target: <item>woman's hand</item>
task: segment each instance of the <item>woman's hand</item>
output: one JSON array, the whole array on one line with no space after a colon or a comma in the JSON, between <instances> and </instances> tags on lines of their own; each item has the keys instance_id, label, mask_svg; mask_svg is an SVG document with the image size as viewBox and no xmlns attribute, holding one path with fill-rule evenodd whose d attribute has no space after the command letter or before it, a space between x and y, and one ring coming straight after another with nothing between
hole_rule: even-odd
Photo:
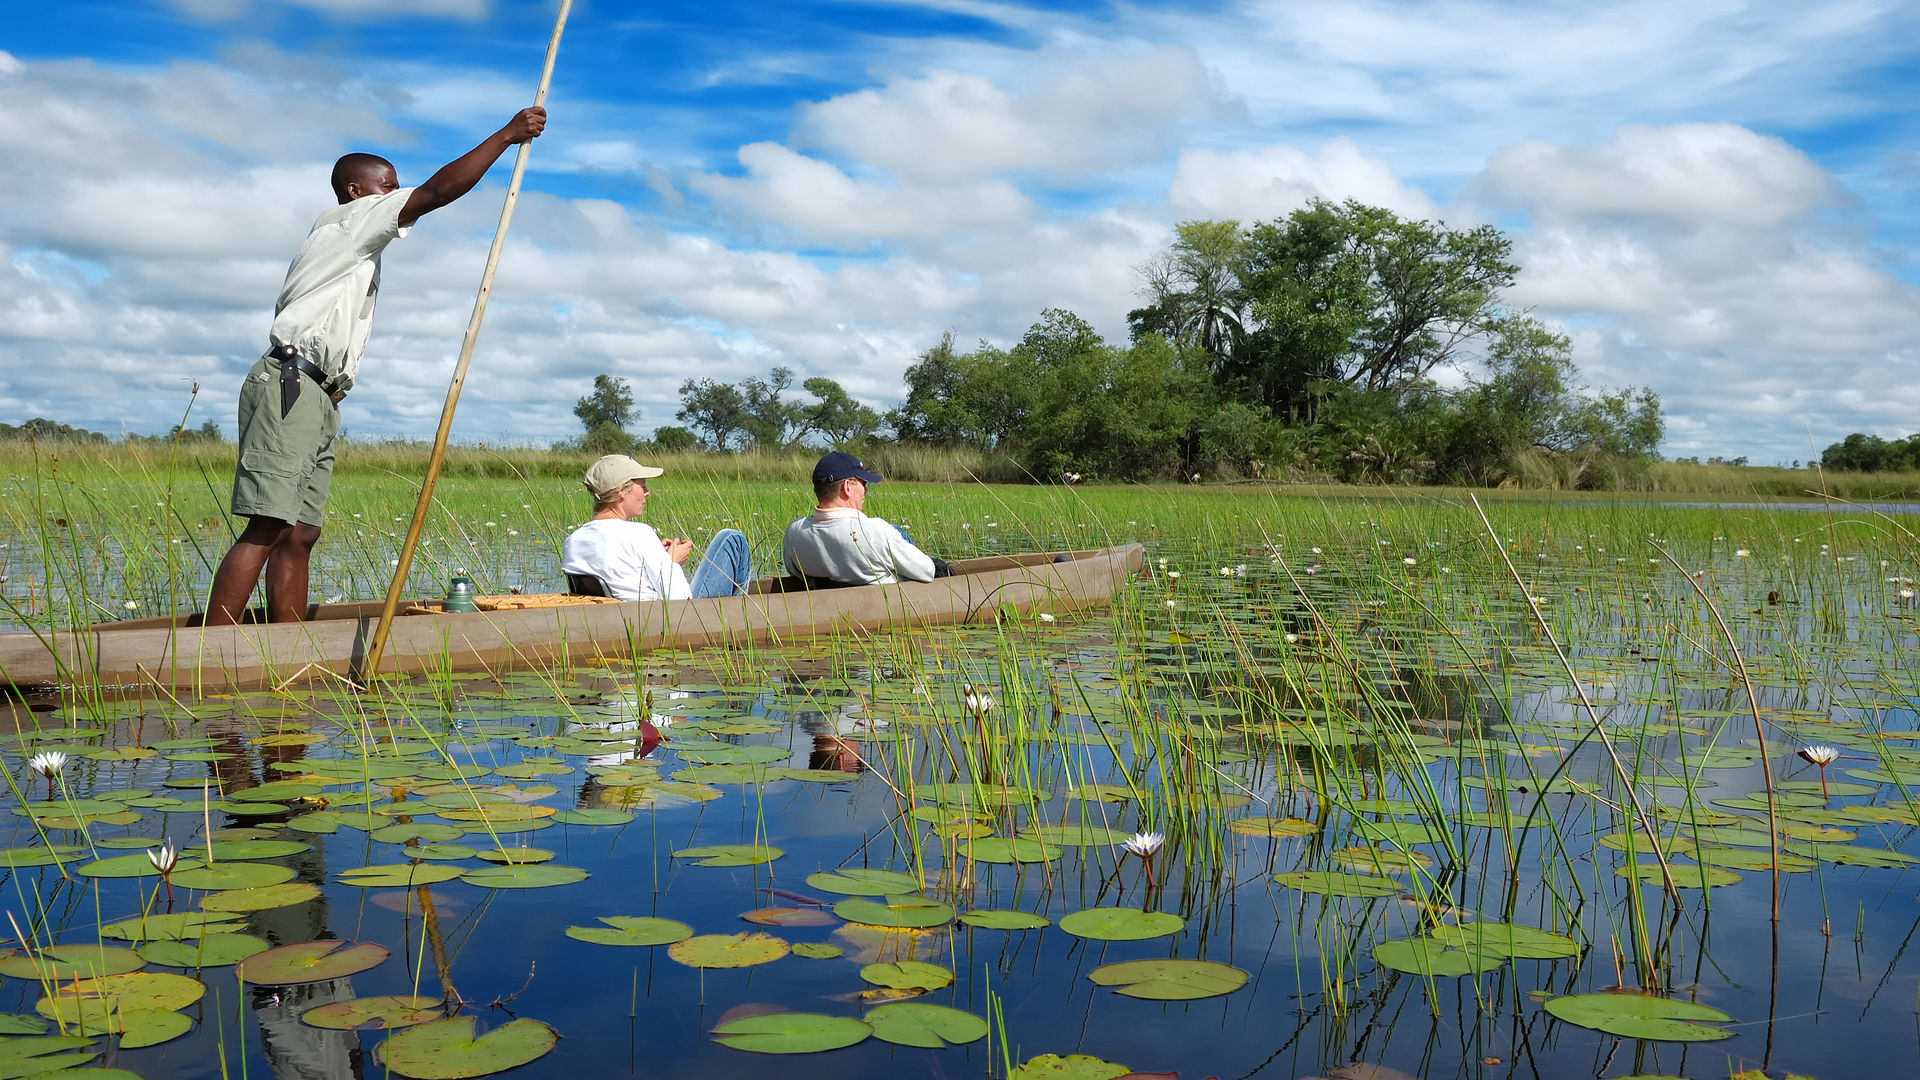
<instances>
[{"instance_id":1,"label":"woman's hand","mask_svg":"<svg viewBox=\"0 0 1920 1080\"><path fill-rule=\"evenodd\" d=\"M667 538L662 540L663 546L672 561L676 564L683 564L688 558L692 549L692 544L690 540L685 538Z\"/></svg>"}]
</instances>

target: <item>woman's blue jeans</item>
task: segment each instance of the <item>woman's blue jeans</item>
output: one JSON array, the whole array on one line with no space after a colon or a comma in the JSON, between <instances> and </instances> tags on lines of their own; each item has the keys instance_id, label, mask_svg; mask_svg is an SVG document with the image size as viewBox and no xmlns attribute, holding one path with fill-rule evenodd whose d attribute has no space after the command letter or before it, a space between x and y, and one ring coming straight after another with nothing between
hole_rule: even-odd
<instances>
[{"instance_id":1,"label":"woman's blue jeans","mask_svg":"<svg viewBox=\"0 0 1920 1080\"><path fill-rule=\"evenodd\" d=\"M747 540L741 531L729 528L718 531L706 548L700 563L692 576L690 586L693 599L743 595L751 581L752 569Z\"/></svg>"}]
</instances>

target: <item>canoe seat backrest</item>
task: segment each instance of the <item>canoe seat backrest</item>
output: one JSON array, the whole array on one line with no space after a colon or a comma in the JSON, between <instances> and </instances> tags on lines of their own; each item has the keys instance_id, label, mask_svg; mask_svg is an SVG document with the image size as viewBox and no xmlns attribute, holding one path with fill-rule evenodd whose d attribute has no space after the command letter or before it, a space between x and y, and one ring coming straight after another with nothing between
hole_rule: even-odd
<instances>
[{"instance_id":1,"label":"canoe seat backrest","mask_svg":"<svg viewBox=\"0 0 1920 1080\"><path fill-rule=\"evenodd\" d=\"M604 582L597 575L568 573L566 576L570 595L604 597L611 596Z\"/></svg>"}]
</instances>

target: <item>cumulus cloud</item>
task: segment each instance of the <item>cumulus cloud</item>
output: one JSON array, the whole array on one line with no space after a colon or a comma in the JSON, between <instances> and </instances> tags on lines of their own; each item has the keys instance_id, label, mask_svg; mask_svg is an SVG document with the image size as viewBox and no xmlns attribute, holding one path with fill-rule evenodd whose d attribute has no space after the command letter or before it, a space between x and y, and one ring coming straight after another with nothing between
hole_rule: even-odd
<instances>
[{"instance_id":1,"label":"cumulus cloud","mask_svg":"<svg viewBox=\"0 0 1920 1080\"><path fill-rule=\"evenodd\" d=\"M1167 192L1167 204L1182 216L1255 220L1282 216L1316 198L1342 201L1350 198L1394 210L1404 216L1426 220L1437 215L1429 197L1403 183L1385 158L1365 153L1350 138L1336 138L1310 154L1285 144L1235 151L1195 149L1182 152Z\"/></svg>"},{"instance_id":2,"label":"cumulus cloud","mask_svg":"<svg viewBox=\"0 0 1920 1080\"><path fill-rule=\"evenodd\" d=\"M1043 52L1032 58L1027 85L1002 86L982 74L936 69L921 75L887 77L880 86L855 91L803 108L793 145L838 153L910 180L947 183L1019 171L1072 176L1149 161L1173 147L1187 122L1225 115L1233 110L1211 73L1189 47L1163 47L1137 53L1098 54Z\"/></svg>"},{"instance_id":3,"label":"cumulus cloud","mask_svg":"<svg viewBox=\"0 0 1920 1080\"><path fill-rule=\"evenodd\" d=\"M399 16L443 17L470 20L485 17L489 8L489 0L280 0L287 6L306 8L339 17L356 19L389 18ZM218 20L238 18L260 4L247 0L166 0L171 6L196 18Z\"/></svg>"}]
</instances>

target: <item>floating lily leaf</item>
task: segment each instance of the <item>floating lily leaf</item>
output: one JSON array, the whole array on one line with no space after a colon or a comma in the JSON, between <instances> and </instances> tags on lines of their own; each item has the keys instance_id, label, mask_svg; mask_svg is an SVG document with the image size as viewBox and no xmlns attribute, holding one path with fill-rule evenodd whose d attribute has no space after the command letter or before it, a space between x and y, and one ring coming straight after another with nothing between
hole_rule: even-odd
<instances>
[{"instance_id":1,"label":"floating lily leaf","mask_svg":"<svg viewBox=\"0 0 1920 1080\"><path fill-rule=\"evenodd\" d=\"M607 927L568 926L565 932L568 937L595 944L618 946L651 946L666 945L685 940L693 936L693 929L685 923L657 917L603 916L598 919Z\"/></svg>"},{"instance_id":2,"label":"floating lily leaf","mask_svg":"<svg viewBox=\"0 0 1920 1080\"><path fill-rule=\"evenodd\" d=\"M966 912L959 916L959 921L966 925L984 929L1018 931L1044 928L1052 924L1046 916L1011 910L976 910Z\"/></svg>"},{"instance_id":3,"label":"floating lily leaf","mask_svg":"<svg viewBox=\"0 0 1920 1080\"><path fill-rule=\"evenodd\" d=\"M100 858L77 868L76 872L85 877L94 878L120 878L159 877L159 872L145 852ZM175 881L185 870L200 866L199 862L189 857L182 857L175 869Z\"/></svg>"},{"instance_id":4,"label":"floating lily leaf","mask_svg":"<svg viewBox=\"0 0 1920 1080\"><path fill-rule=\"evenodd\" d=\"M820 1052L855 1045L873 1034L868 1024L858 1019L820 1014L787 1012L744 1017L713 1028L715 1041L736 1049L758 1053L787 1054Z\"/></svg>"},{"instance_id":5,"label":"floating lily leaf","mask_svg":"<svg viewBox=\"0 0 1920 1080\"><path fill-rule=\"evenodd\" d=\"M860 977L870 984L894 989L930 991L940 989L954 983L954 973L946 967L914 960L868 964L860 970Z\"/></svg>"},{"instance_id":6,"label":"floating lily leaf","mask_svg":"<svg viewBox=\"0 0 1920 1080\"><path fill-rule=\"evenodd\" d=\"M678 755L687 761L717 765L761 764L785 760L792 756L792 752L784 748L761 744L751 745L716 744L718 745L679 746L672 747Z\"/></svg>"},{"instance_id":7,"label":"floating lily leaf","mask_svg":"<svg viewBox=\"0 0 1920 1080\"><path fill-rule=\"evenodd\" d=\"M1003 865L1046 862L1062 857L1061 849L1038 840L990 837L962 843L958 849L960 854L976 862Z\"/></svg>"},{"instance_id":8,"label":"floating lily leaf","mask_svg":"<svg viewBox=\"0 0 1920 1080\"><path fill-rule=\"evenodd\" d=\"M109 1028L117 1032L121 1049L131 1049L157 1045L171 1040L184 1034L193 1027L192 1018L184 1014L166 1009L121 1009L108 1019Z\"/></svg>"},{"instance_id":9,"label":"floating lily leaf","mask_svg":"<svg viewBox=\"0 0 1920 1080\"><path fill-rule=\"evenodd\" d=\"M311 851L311 845L297 841L258 838L221 840L216 838L213 844L213 856L216 862L259 860L281 858Z\"/></svg>"},{"instance_id":10,"label":"floating lily leaf","mask_svg":"<svg viewBox=\"0 0 1920 1080\"><path fill-rule=\"evenodd\" d=\"M1821 861L1845 865L1885 869L1902 868L1920 865L1920 858L1900 852L1886 849L1833 844L1829 844L1813 849Z\"/></svg>"},{"instance_id":11,"label":"floating lily leaf","mask_svg":"<svg viewBox=\"0 0 1920 1080\"><path fill-rule=\"evenodd\" d=\"M235 970L242 981L258 985L293 985L344 977L376 967L388 957L389 950L378 944L367 942L343 948L345 942L338 940L320 940L280 946L247 958Z\"/></svg>"},{"instance_id":12,"label":"floating lily leaf","mask_svg":"<svg viewBox=\"0 0 1920 1080\"><path fill-rule=\"evenodd\" d=\"M557 811L554 807L522 804L509 801L494 803L483 803L476 807L441 810L439 816L451 821L497 824L531 821L553 816Z\"/></svg>"},{"instance_id":13,"label":"floating lily leaf","mask_svg":"<svg viewBox=\"0 0 1920 1080\"><path fill-rule=\"evenodd\" d=\"M576 883L590 876L584 868L554 864L535 865L505 865L477 868L460 875L462 880L479 887L498 889L521 889L551 887Z\"/></svg>"},{"instance_id":14,"label":"floating lily leaf","mask_svg":"<svg viewBox=\"0 0 1920 1080\"><path fill-rule=\"evenodd\" d=\"M806 882L809 887L828 892L846 895L877 897L909 893L920 888L919 880L910 875L893 871L861 868L847 868L842 870L817 872L808 876Z\"/></svg>"},{"instance_id":15,"label":"floating lily leaf","mask_svg":"<svg viewBox=\"0 0 1920 1080\"><path fill-rule=\"evenodd\" d=\"M48 1036L8 1039L0 1043L0 1076L21 1077L41 1075L63 1075L70 1069L77 1075L83 1071L75 1068L98 1056L97 1052L83 1050L93 1039L82 1036ZM93 1076L106 1070L84 1070L84 1075Z\"/></svg>"},{"instance_id":16,"label":"floating lily leaf","mask_svg":"<svg viewBox=\"0 0 1920 1080\"><path fill-rule=\"evenodd\" d=\"M760 925L796 927L812 927L838 925L840 921L827 911L811 907L787 907L781 906L756 909L742 913L741 919Z\"/></svg>"},{"instance_id":17,"label":"floating lily leaf","mask_svg":"<svg viewBox=\"0 0 1920 1080\"><path fill-rule=\"evenodd\" d=\"M50 1026L47 1021L39 1017L26 1014L14 1014L0 1013L0 1036L38 1036L48 1031ZM4 1046L18 1046L17 1042L0 1045L0 1053L4 1053ZM87 1040L82 1040L81 1045Z\"/></svg>"},{"instance_id":18,"label":"floating lily leaf","mask_svg":"<svg viewBox=\"0 0 1920 1080\"><path fill-rule=\"evenodd\" d=\"M1421 852L1407 851L1361 846L1333 850L1329 855L1334 861L1361 871L1376 874L1407 873L1416 868L1425 868L1433 866L1433 859Z\"/></svg>"},{"instance_id":19,"label":"floating lily leaf","mask_svg":"<svg viewBox=\"0 0 1920 1080\"><path fill-rule=\"evenodd\" d=\"M1030 1059L1013 1070L1007 1080L1113 1080L1132 1071L1128 1066L1108 1062L1088 1055L1061 1055L1043 1054Z\"/></svg>"},{"instance_id":20,"label":"floating lily leaf","mask_svg":"<svg viewBox=\"0 0 1920 1080\"><path fill-rule=\"evenodd\" d=\"M556 813L551 820L564 824L586 826L615 826L628 824L634 820L634 815L628 811L602 808L564 810Z\"/></svg>"},{"instance_id":21,"label":"floating lily leaf","mask_svg":"<svg viewBox=\"0 0 1920 1080\"><path fill-rule=\"evenodd\" d=\"M100 932L101 937L140 942L196 938L205 934L237 931L241 924L231 914L221 913L184 912L138 916L102 926Z\"/></svg>"},{"instance_id":22,"label":"floating lily leaf","mask_svg":"<svg viewBox=\"0 0 1920 1080\"><path fill-rule=\"evenodd\" d=\"M1768 849L1736 847L1714 844L1697 845L1689 857L1708 866L1751 871L1767 871L1777 867L1783 873L1810 872L1819 865L1815 859L1783 850L1776 859ZM1844 845L1821 845L1830 848Z\"/></svg>"},{"instance_id":23,"label":"floating lily leaf","mask_svg":"<svg viewBox=\"0 0 1920 1080\"><path fill-rule=\"evenodd\" d=\"M1544 1005L1547 1012L1568 1023L1629 1038L1663 1041L1709 1041L1729 1038L1732 1032L1709 1026L1708 1022L1727 1022L1732 1018L1719 1010L1701 1004L1627 992L1614 992L1563 996L1548 1000Z\"/></svg>"},{"instance_id":24,"label":"floating lily leaf","mask_svg":"<svg viewBox=\"0 0 1920 1080\"><path fill-rule=\"evenodd\" d=\"M253 862L236 862L210 865L174 871L171 880L176 886L205 891L221 891L255 888L281 884L292 880L297 874L294 868L281 865Z\"/></svg>"},{"instance_id":25,"label":"floating lily leaf","mask_svg":"<svg viewBox=\"0 0 1920 1080\"><path fill-rule=\"evenodd\" d=\"M946 1006L915 1002L903 1002L878 1006L867 1013L864 1019L877 1039L898 1045L932 1048L970 1043L986 1036L989 1030L986 1021L973 1014Z\"/></svg>"},{"instance_id":26,"label":"floating lily leaf","mask_svg":"<svg viewBox=\"0 0 1920 1080\"><path fill-rule=\"evenodd\" d=\"M775 847L753 844L734 844L691 847L673 851L671 858L697 860L692 865L707 867L733 867L768 863L782 856L785 850Z\"/></svg>"},{"instance_id":27,"label":"floating lily leaf","mask_svg":"<svg viewBox=\"0 0 1920 1080\"><path fill-rule=\"evenodd\" d=\"M1400 883L1393 879L1378 876L1331 871L1299 871L1276 874L1273 879L1284 886L1322 895L1346 897L1378 897L1397 896L1402 890Z\"/></svg>"},{"instance_id":28,"label":"floating lily leaf","mask_svg":"<svg viewBox=\"0 0 1920 1080\"><path fill-rule=\"evenodd\" d=\"M548 862L556 857L556 853L550 850L530 847L486 848L477 853L477 857L487 862L510 865L534 865Z\"/></svg>"},{"instance_id":29,"label":"floating lily leaf","mask_svg":"<svg viewBox=\"0 0 1920 1080\"><path fill-rule=\"evenodd\" d=\"M310 901L321 895L321 890L311 883L289 882L281 884L212 894L202 900L201 907L207 911L239 913L273 909Z\"/></svg>"},{"instance_id":30,"label":"floating lily leaf","mask_svg":"<svg viewBox=\"0 0 1920 1080\"><path fill-rule=\"evenodd\" d=\"M1085 801L1126 802L1136 797L1134 790L1125 786L1089 783L1068 789L1065 793L1065 798Z\"/></svg>"},{"instance_id":31,"label":"floating lily leaf","mask_svg":"<svg viewBox=\"0 0 1920 1080\"><path fill-rule=\"evenodd\" d=\"M1229 831L1245 835L1273 837L1295 837L1308 835L1318 831L1320 827L1317 823L1297 818L1250 817L1231 820L1226 824Z\"/></svg>"},{"instance_id":32,"label":"floating lily leaf","mask_svg":"<svg viewBox=\"0 0 1920 1080\"><path fill-rule=\"evenodd\" d=\"M228 966L269 949L269 943L255 936L243 934L221 933L204 935L196 941L158 941L141 945L137 954L148 962L171 967L194 968Z\"/></svg>"},{"instance_id":33,"label":"floating lily leaf","mask_svg":"<svg viewBox=\"0 0 1920 1080\"><path fill-rule=\"evenodd\" d=\"M410 995L382 995L334 1002L308 1009L299 1016L302 1022L314 1027L333 1030L373 1030L409 1027L442 1018L444 1014L439 999Z\"/></svg>"},{"instance_id":34,"label":"floating lily leaf","mask_svg":"<svg viewBox=\"0 0 1920 1080\"><path fill-rule=\"evenodd\" d=\"M803 943L792 946L793 955L809 959L834 959L844 955L844 950L839 946L823 943Z\"/></svg>"},{"instance_id":35,"label":"floating lily leaf","mask_svg":"<svg viewBox=\"0 0 1920 1080\"><path fill-rule=\"evenodd\" d=\"M52 946L29 955L15 950L9 950L0 955L0 975L29 980L71 980L76 977L96 977L133 972L144 966L142 958L131 949L99 945Z\"/></svg>"},{"instance_id":36,"label":"floating lily leaf","mask_svg":"<svg viewBox=\"0 0 1920 1080\"><path fill-rule=\"evenodd\" d=\"M466 830L447 824L428 822L412 822L385 826L374 830L369 834L371 839L380 842L402 844L409 840L418 839L431 843L455 841L465 835Z\"/></svg>"},{"instance_id":37,"label":"floating lily leaf","mask_svg":"<svg viewBox=\"0 0 1920 1080\"><path fill-rule=\"evenodd\" d=\"M1705 888L1720 887L1738 883L1743 878L1739 873L1722 867L1668 862L1673 884L1677 888ZM1644 861L1617 868L1614 873L1618 876L1635 878L1642 884L1664 887L1666 879L1658 862Z\"/></svg>"},{"instance_id":38,"label":"floating lily leaf","mask_svg":"<svg viewBox=\"0 0 1920 1080\"><path fill-rule=\"evenodd\" d=\"M76 845L56 844L49 847L44 845L0 850L0 867L21 868L48 865L58 862L71 863L84 849Z\"/></svg>"},{"instance_id":39,"label":"floating lily leaf","mask_svg":"<svg viewBox=\"0 0 1920 1080\"><path fill-rule=\"evenodd\" d=\"M406 847L405 853L409 858L428 861L458 861L476 857L479 853L474 847L460 844L439 843Z\"/></svg>"},{"instance_id":40,"label":"floating lily leaf","mask_svg":"<svg viewBox=\"0 0 1920 1080\"><path fill-rule=\"evenodd\" d=\"M1536 928L1496 922L1477 922L1437 926L1431 932L1431 937L1445 945L1457 948L1472 948L1504 957L1535 959L1567 958L1579 955L1583 947L1574 939L1565 935Z\"/></svg>"},{"instance_id":41,"label":"floating lily leaf","mask_svg":"<svg viewBox=\"0 0 1920 1080\"><path fill-rule=\"evenodd\" d=\"M394 1033L378 1050L382 1063L394 1073L419 1080L454 1080L500 1072L537 1060L552 1050L560 1037L554 1029L539 1020L524 1018L513 1020L476 1038L474 1016L461 1016L424 1023Z\"/></svg>"},{"instance_id":42,"label":"floating lily leaf","mask_svg":"<svg viewBox=\"0 0 1920 1080\"><path fill-rule=\"evenodd\" d=\"M147 1010L169 1011L186 1007L204 996L205 988L198 980L170 973L137 972L80 980L59 985L53 994L42 998L34 1007L43 1016L68 1024L85 1021L90 1029L99 1030L105 1026L102 1021L111 1014Z\"/></svg>"},{"instance_id":43,"label":"floating lily leaf","mask_svg":"<svg viewBox=\"0 0 1920 1080\"><path fill-rule=\"evenodd\" d=\"M1195 1000L1226 994L1242 986L1249 977L1246 972L1228 965L1208 961L1175 959L1130 961L1104 965L1089 972L1089 978L1098 985L1116 987L1116 992L1126 996L1155 1000Z\"/></svg>"},{"instance_id":44,"label":"floating lily leaf","mask_svg":"<svg viewBox=\"0 0 1920 1080\"><path fill-rule=\"evenodd\" d=\"M1022 831L1019 838L1048 844L1077 847L1102 846L1119 846L1132 834L1096 824L1068 824L1039 826Z\"/></svg>"},{"instance_id":45,"label":"floating lily leaf","mask_svg":"<svg viewBox=\"0 0 1920 1080\"><path fill-rule=\"evenodd\" d=\"M675 942L669 946L669 955L678 962L697 968L731 968L755 966L777 960L788 954L791 948L785 940L757 931L729 935L721 934L702 935Z\"/></svg>"},{"instance_id":46,"label":"floating lily leaf","mask_svg":"<svg viewBox=\"0 0 1920 1080\"><path fill-rule=\"evenodd\" d=\"M253 802L287 802L322 794L323 788L318 784L296 780L276 780L250 788L231 792L226 796L230 801L246 803Z\"/></svg>"},{"instance_id":47,"label":"floating lily leaf","mask_svg":"<svg viewBox=\"0 0 1920 1080\"><path fill-rule=\"evenodd\" d=\"M379 864L345 870L338 876L339 883L363 888L382 887L410 887L447 881L462 875L462 870L454 866L410 864Z\"/></svg>"},{"instance_id":48,"label":"floating lily leaf","mask_svg":"<svg viewBox=\"0 0 1920 1080\"><path fill-rule=\"evenodd\" d=\"M922 896L903 896L888 896L881 900L864 897L853 897L839 902L832 908L836 915L848 921L879 927L921 929L944 925L954 918L954 910L950 905Z\"/></svg>"},{"instance_id":49,"label":"floating lily leaf","mask_svg":"<svg viewBox=\"0 0 1920 1080\"><path fill-rule=\"evenodd\" d=\"M1504 962L1504 956L1472 947L1452 948L1433 938L1413 938L1379 943L1373 948L1372 955L1376 962L1387 968L1415 975L1439 977L1464 976L1493 969Z\"/></svg>"},{"instance_id":50,"label":"floating lily leaf","mask_svg":"<svg viewBox=\"0 0 1920 1080\"><path fill-rule=\"evenodd\" d=\"M1165 912L1148 912L1130 908L1100 907L1080 910L1064 916L1059 920L1059 928L1078 937L1109 941L1144 940L1171 935L1183 929L1185 924L1183 917Z\"/></svg>"}]
</instances>

